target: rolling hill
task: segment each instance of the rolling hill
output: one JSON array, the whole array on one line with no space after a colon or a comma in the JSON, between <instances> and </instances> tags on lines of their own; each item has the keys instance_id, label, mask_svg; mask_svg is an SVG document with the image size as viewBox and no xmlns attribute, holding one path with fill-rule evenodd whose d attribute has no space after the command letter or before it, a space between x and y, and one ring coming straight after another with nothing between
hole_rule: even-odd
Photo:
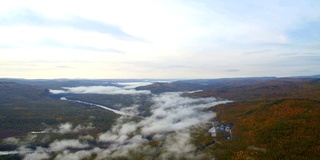
<instances>
[{"instance_id":1,"label":"rolling hill","mask_svg":"<svg viewBox=\"0 0 320 160\"><path fill-rule=\"evenodd\" d=\"M226 140L223 134L218 135L217 143L209 147L205 150L206 154L213 154L218 159L303 159L307 160L320 158L320 139L319 141L320 130L318 127L320 124L320 79L282 78L244 86L234 87L226 87L223 89L215 89L189 94L187 96L204 97L215 96L235 100L235 102L217 106L213 109L217 114L216 120L223 124L233 124L232 134L233 136L232 140Z\"/></svg>"},{"instance_id":2,"label":"rolling hill","mask_svg":"<svg viewBox=\"0 0 320 160\"><path fill-rule=\"evenodd\" d=\"M0 138L3 138L11 136L25 134L32 131L41 131L51 126L56 126L62 123L70 122L76 125L79 124L84 124L93 123L99 131L103 131L111 127L112 124L118 116L112 112L97 108L94 108L79 104L67 101L63 101L56 99L54 99L49 96L48 89L12 82L0 82L0 124L1 134ZM94 120L90 119L89 116L95 116Z\"/></svg>"}]
</instances>

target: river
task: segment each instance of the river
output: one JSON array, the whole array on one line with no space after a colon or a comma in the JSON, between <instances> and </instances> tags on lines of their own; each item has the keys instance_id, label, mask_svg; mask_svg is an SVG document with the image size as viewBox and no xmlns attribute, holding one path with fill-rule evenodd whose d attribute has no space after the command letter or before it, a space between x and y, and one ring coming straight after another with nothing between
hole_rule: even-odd
<instances>
[{"instance_id":1,"label":"river","mask_svg":"<svg viewBox=\"0 0 320 160\"><path fill-rule=\"evenodd\" d=\"M62 100L72 101L70 102L75 102L79 103L84 104L95 106L103 109L108 110L120 115L129 116L133 116L131 115L121 111L117 110L101 105L93 103L83 101L77 100L70 100L64 97L59 98Z\"/></svg>"}]
</instances>

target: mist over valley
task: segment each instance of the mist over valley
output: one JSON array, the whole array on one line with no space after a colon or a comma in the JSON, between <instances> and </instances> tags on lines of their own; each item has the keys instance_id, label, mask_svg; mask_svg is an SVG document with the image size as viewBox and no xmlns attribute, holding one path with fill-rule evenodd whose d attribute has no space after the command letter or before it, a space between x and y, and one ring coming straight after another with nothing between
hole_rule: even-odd
<instances>
[{"instance_id":1,"label":"mist over valley","mask_svg":"<svg viewBox=\"0 0 320 160\"><path fill-rule=\"evenodd\" d=\"M256 141L246 145L243 141L247 134L245 129L250 123L241 122L250 116L261 115L259 109L254 107L264 106L269 108L269 112L278 108L272 108L284 103L297 106L301 103L308 105L307 110L313 110L314 115L299 111L294 113L293 117L307 118L309 122L318 123L311 118L318 114L319 96L319 79L311 77L293 78L259 77L255 78L214 79L200 80L160 80L123 80L119 81L113 80L40 80L42 83L34 83L39 80L9 79L14 82L11 82L6 79L0 79L1 95L1 139L0 148L1 157L24 159L84 159L116 159L120 158L137 159L141 158L164 159L199 159L232 157L233 153L241 151L241 147L232 148L230 145L244 145L245 152L257 152L257 157L271 157L265 154L276 155L275 150L269 148L268 144ZM230 136L231 132L219 131L220 124L228 125L232 123L232 139L228 140L225 136ZM280 114L288 114L288 127L293 125L300 130L308 126L290 124L290 109ZM289 136L301 136L295 128ZM235 118L241 115L243 110L245 116L239 120ZM220 148L224 146L230 146L223 153ZM74 82L87 85L74 86ZM274 125L284 122L274 120ZM257 133L249 136L254 137L260 134L257 129ZM265 130L271 134L274 130ZM308 151L309 154L317 154L312 151ZM226 151L233 152L226 155ZM308 145L312 145L311 141Z\"/></svg>"}]
</instances>

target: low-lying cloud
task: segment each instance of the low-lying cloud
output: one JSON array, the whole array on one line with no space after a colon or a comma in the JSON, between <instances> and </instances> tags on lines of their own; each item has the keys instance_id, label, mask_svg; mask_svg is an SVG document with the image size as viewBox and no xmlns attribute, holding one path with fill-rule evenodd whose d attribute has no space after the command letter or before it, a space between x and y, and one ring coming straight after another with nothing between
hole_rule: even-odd
<instances>
[{"instance_id":1,"label":"low-lying cloud","mask_svg":"<svg viewBox=\"0 0 320 160\"><path fill-rule=\"evenodd\" d=\"M164 83L168 83L173 81L165 80L150 80L152 81L148 81L134 82L119 82L115 84L119 85L124 87L122 88L129 89L134 89L138 87L150 85L156 82Z\"/></svg>"},{"instance_id":2,"label":"low-lying cloud","mask_svg":"<svg viewBox=\"0 0 320 160\"><path fill-rule=\"evenodd\" d=\"M73 148L77 149L86 148L90 146L87 144L82 143L78 140L72 139L71 140L67 140L55 141L49 145L49 150L54 152L59 151L65 150L65 149L69 148Z\"/></svg>"},{"instance_id":3,"label":"low-lying cloud","mask_svg":"<svg viewBox=\"0 0 320 160\"><path fill-rule=\"evenodd\" d=\"M35 152L33 153L27 154L24 158L23 160L37 160L48 159L50 158L49 154L42 152Z\"/></svg>"},{"instance_id":4,"label":"low-lying cloud","mask_svg":"<svg viewBox=\"0 0 320 160\"><path fill-rule=\"evenodd\" d=\"M163 144L159 151L161 150L161 156L165 159L173 155L178 156L192 156L191 152L195 150L195 146L191 143L190 128L207 122L216 115L212 112L205 109L207 109L218 104L226 103L230 101L218 101L214 98L202 98L196 99L180 96L181 93L166 93L154 96L153 99L154 104L151 109L152 115L138 122L128 121L127 117L120 117L111 130L101 135L98 139L98 141L111 143L108 149L115 152L109 152L113 156L123 156L124 153L134 150L135 146L157 139L162 139Z\"/></svg>"},{"instance_id":5,"label":"low-lying cloud","mask_svg":"<svg viewBox=\"0 0 320 160\"><path fill-rule=\"evenodd\" d=\"M60 125L58 129L52 131L56 132L54 133L59 133L63 134L68 133L75 133L83 130L87 130L94 129L94 128L91 123L88 126L78 125L76 127L72 127L74 126L70 123L69 122L65 123L64 123Z\"/></svg>"},{"instance_id":6,"label":"low-lying cloud","mask_svg":"<svg viewBox=\"0 0 320 160\"><path fill-rule=\"evenodd\" d=\"M151 94L151 92L147 90L137 90L129 88L124 88L112 86L80 86L78 87L63 87L64 90L50 90L51 93L56 94L66 94L70 93L77 94L108 94L112 95L119 94Z\"/></svg>"},{"instance_id":7,"label":"low-lying cloud","mask_svg":"<svg viewBox=\"0 0 320 160\"><path fill-rule=\"evenodd\" d=\"M81 125L80 124L75 127L73 127L72 123L68 122L60 124L57 128L48 128L43 131L34 131L30 133L34 134L38 134L53 133L65 134L68 133L76 133L80 131L89 130L94 129L93 125L90 122L89 124L85 126Z\"/></svg>"},{"instance_id":8,"label":"low-lying cloud","mask_svg":"<svg viewBox=\"0 0 320 160\"><path fill-rule=\"evenodd\" d=\"M191 130L201 125L210 121L215 115L209 108L216 105L231 102L226 100L220 102L215 98L190 98L181 96L182 93L174 92L170 93L165 93L158 95L153 95L151 100L153 105L150 108L151 115L147 117L121 116L116 122L111 129L106 132L101 134L96 140L91 136L80 136L79 139L63 140L57 140L51 143L47 149L58 154L54 159L76 159L88 157L95 153L97 160L135 156L139 155L151 159L156 157L160 159L178 159L182 157L189 159L198 159L204 156L200 154L195 154L196 148L192 142L193 140L190 134ZM71 132L78 127L73 128L68 123L60 126L58 132L64 133ZM136 105L127 109L133 112L138 112ZM34 154L34 156L47 156L44 154ZM156 145L151 145L151 142L156 143ZM27 158L32 155L26 155Z\"/></svg>"},{"instance_id":9,"label":"low-lying cloud","mask_svg":"<svg viewBox=\"0 0 320 160\"><path fill-rule=\"evenodd\" d=\"M115 84L119 85L124 87L122 88L128 89L132 89L142 86L150 85L154 83L152 82L119 82Z\"/></svg>"}]
</instances>

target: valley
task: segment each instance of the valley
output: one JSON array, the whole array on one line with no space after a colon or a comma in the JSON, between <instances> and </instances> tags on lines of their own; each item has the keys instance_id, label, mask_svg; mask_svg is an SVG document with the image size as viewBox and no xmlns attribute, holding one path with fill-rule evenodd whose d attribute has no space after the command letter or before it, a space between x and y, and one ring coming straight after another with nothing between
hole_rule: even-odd
<instances>
[{"instance_id":1,"label":"valley","mask_svg":"<svg viewBox=\"0 0 320 160\"><path fill-rule=\"evenodd\" d=\"M19 154L0 155L2 159L24 159L40 157L46 159L80 157L88 159L139 159L143 158L164 159L206 159L210 158L223 159L317 159L319 155L319 143L317 139L319 122L320 82L318 78L242 78L238 79L188 80L169 82L142 83L140 87L138 81L124 83L120 85L115 81L108 83L99 81L83 86L67 86L43 88L43 83L50 84L44 81L41 85L36 86L32 80L23 80L24 83L0 81L1 103L0 107L1 133L0 149L1 153L8 151L18 151ZM213 137L208 131L212 126L212 121L226 125L232 124L232 139L226 137L228 132L217 132ZM76 83L85 84L80 80L71 80ZM70 84L64 81L63 84Z\"/></svg>"}]
</instances>

